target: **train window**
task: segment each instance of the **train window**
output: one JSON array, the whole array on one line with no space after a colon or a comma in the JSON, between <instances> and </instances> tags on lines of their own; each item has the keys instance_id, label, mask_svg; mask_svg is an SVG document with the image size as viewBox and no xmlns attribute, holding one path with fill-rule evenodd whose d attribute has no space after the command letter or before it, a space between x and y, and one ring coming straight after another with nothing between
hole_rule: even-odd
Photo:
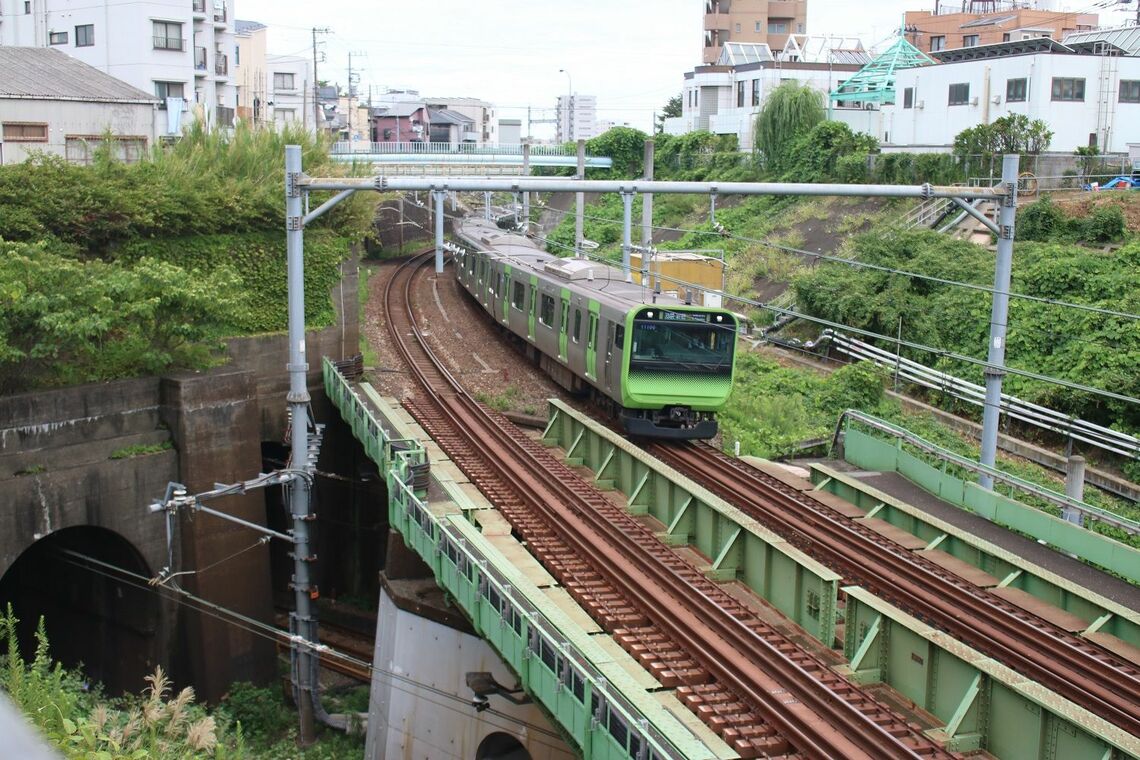
<instances>
[{"instance_id":1,"label":"train window","mask_svg":"<svg viewBox=\"0 0 1140 760\"><path fill-rule=\"evenodd\" d=\"M588 349L594 350L596 346L597 328L597 315L592 313L591 312L589 319L588 342Z\"/></svg>"},{"instance_id":2,"label":"train window","mask_svg":"<svg viewBox=\"0 0 1140 760\"><path fill-rule=\"evenodd\" d=\"M467 261L468 271L473 274L475 272L476 258L473 254L464 254Z\"/></svg>"},{"instance_id":3,"label":"train window","mask_svg":"<svg viewBox=\"0 0 1140 760\"><path fill-rule=\"evenodd\" d=\"M690 311L680 312L654 308L640 310L634 320L629 370L664 371L698 374L731 375L735 334L735 324L722 314Z\"/></svg>"},{"instance_id":4,"label":"train window","mask_svg":"<svg viewBox=\"0 0 1140 760\"><path fill-rule=\"evenodd\" d=\"M498 293L503 293L503 284L504 276L501 272L498 277L498 286L495 292Z\"/></svg>"},{"instance_id":5,"label":"train window","mask_svg":"<svg viewBox=\"0 0 1140 760\"><path fill-rule=\"evenodd\" d=\"M578 343L580 339L582 319L582 313L580 309L575 310L574 324L572 336L573 342Z\"/></svg>"},{"instance_id":6,"label":"train window","mask_svg":"<svg viewBox=\"0 0 1140 760\"><path fill-rule=\"evenodd\" d=\"M536 287L533 283L530 287L530 302L529 300L530 313L533 318L537 310L537 291Z\"/></svg>"},{"instance_id":7,"label":"train window","mask_svg":"<svg viewBox=\"0 0 1140 760\"><path fill-rule=\"evenodd\" d=\"M616 327L613 350L622 350L624 343L624 326L620 325Z\"/></svg>"},{"instance_id":8,"label":"train window","mask_svg":"<svg viewBox=\"0 0 1140 760\"><path fill-rule=\"evenodd\" d=\"M569 302L565 299L561 299L561 306L560 332L564 335L568 332L568 318Z\"/></svg>"},{"instance_id":9,"label":"train window","mask_svg":"<svg viewBox=\"0 0 1140 760\"><path fill-rule=\"evenodd\" d=\"M540 322L547 326L552 326L554 321L555 305L554 298L548 295L543 294L541 297L541 307L539 317Z\"/></svg>"},{"instance_id":10,"label":"train window","mask_svg":"<svg viewBox=\"0 0 1140 760\"><path fill-rule=\"evenodd\" d=\"M513 281L512 303L513 307L520 310L524 309L525 297L525 286L522 282Z\"/></svg>"}]
</instances>

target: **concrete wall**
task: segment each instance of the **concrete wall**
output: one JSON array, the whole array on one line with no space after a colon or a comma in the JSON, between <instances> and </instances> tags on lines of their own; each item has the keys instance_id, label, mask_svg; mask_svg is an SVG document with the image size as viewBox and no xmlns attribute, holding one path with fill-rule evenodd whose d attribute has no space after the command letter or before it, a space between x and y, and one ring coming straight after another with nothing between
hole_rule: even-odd
<instances>
[{"instance_id":1,"label":"concrete wall","mask_svg":"<svg viewBox=\"0 0 1140 760\"><path fill-rule=\"evenodd\" d=\"M48 125L48 142L4 142L0 134L0 164L22 162L33 152L40 151L65 157L67 136L100 137L108 130L116 136L141 138L144 149L149 149L156 135L165 133L165 113L159 113L153 105L148 103L95 103L53 100L0 99L0 110L3 122L21 122L44 123Z\"/></svg>"},{"instance_id":2,"label":"concrete wall","mask_svg":"<svg viewBox=\"0 0 1140 760\"><path fill-rule=\"evenodd\" d=\"M113 530L139 551L153 574L168 563L164 518L147 512L147 505L162 496L169 481L182 482L192 494L211 489L216 482L235 482L255 477L262 469L261 441L282 441L285 430L287 340L284 335L267 335L230 341L231 363L215 370L70 387L0 398L0 577L31 544L61 528L93 525ZM196 686L201 699L216 700L234 679L265 681L274 675L274 644L233 625L180 608L176 631L173 604L164 608L159 659ZM260 546L205 572L182 579L185 588L213 602L269 623L272 612L268 548ZM318 420L331 421L334 416L323 393L320 356L341 357L358 352L356 260L343 264L343 281L332 294L344 319L335 326L308 335L309 386ZM174 565L179 569L203 568L251 546L259 534L211 516L180 516ZM211 502L209 506L259 524L266 521L265 493L259 491ZM154 454L112 461L111 454L128 446L169 442L174 448Z\"/></svg>"},{"instance_id":3,"label":"concrete wall","mask_svg":"<svg viewBox=\"0 0 1140 760\"><path fill-rule=\"evenodd\" d=\"M470 705L473 694L464 681L466 672L491 672L498 683L509 688L515 686L516 678L487 643L477 636L399 608L387 586L380 595L365 760L408 758L431 758L439 760L474 760L482 742L494 734L507 734L517 739L534 760L568 760L575 756L535 704L515 705L498 696L489 697L494 711L478 712ZM434 580L424 582L434 590Z\"/></svg>"}]
</instances>

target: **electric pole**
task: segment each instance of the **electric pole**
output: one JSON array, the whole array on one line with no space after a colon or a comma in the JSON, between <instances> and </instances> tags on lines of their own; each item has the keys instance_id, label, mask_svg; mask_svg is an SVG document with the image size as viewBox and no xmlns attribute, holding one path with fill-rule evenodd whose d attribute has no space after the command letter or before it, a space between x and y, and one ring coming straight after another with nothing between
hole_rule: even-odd
<instances>
[{"instance_id":1,"label":"electric pole","mask_svg":"<svg viewBox=\"0 0 1140 760\"><path fill-rule=\"evenodd\" d=\"M314 120L315 131L319 134L323 120L321 116L320 93L319 78L317 73L318 63L318 49L317 34L327 34L331 32L330 28L326 27L312 27L313 66Z\"/></svg>"}]
</instances>

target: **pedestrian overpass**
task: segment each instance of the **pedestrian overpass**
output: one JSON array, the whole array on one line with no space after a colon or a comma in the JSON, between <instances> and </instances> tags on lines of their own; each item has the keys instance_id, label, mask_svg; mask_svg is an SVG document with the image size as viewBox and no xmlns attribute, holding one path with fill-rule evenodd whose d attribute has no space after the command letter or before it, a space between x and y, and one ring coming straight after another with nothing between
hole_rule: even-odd
<instances>
[{"instance_id":1,"label":"pedestrian overpass","mask_svg":"<svg viewBox=\"0 0 1140 760\"><path fill-rule=\"evenodd\" d=\"M527 144L459 144L412 142L376 142L352 141L334 143L330 155L334 161L368 163L386 174L412 174L501 175L526 174L525 168L576 168L578 164L576 149L572 146ZM584 159L584 168L611 168L614 162L610 157L586 155Z\"/></svg>"}]
</instances>

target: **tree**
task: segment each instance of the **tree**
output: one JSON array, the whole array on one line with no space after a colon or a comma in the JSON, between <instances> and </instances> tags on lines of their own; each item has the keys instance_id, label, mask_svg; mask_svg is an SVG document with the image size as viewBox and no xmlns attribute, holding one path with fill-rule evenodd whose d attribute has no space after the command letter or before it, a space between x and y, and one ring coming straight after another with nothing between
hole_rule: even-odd
<instances>
[{"instance_id":1,"label":"tree","mask_svg":"<svg viewBox=\"0 0 1140 760\"><path fill-rule=\"evenodd\" d=\"M772 92L756 119L754 144L765 166L771 170L784 168L791 148L798 136L805 134L826 118L820 93L807 86L800 85L792 80L783 83Z\"/></svg>"},{"instance_id":2,"label":"tree","mask_svg":"<svg viewBox=\"0 0 1140 760\"><path fill-rule=\"evenodd\" d=\"M673 118L680 117L683 112L682 96L678 94L669 98L659 114L656 116L655 133L659 134L664 132L664 123L667 118Z\"/></svg>"}]
</instances>

